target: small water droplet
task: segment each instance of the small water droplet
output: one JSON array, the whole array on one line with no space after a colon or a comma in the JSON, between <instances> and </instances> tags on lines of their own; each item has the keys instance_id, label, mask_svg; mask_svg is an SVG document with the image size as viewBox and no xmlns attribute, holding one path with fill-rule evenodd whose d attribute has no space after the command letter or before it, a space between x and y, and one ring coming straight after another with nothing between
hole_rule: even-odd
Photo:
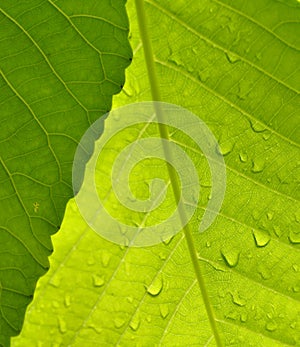
<instances>
[{"instance_id":1,"label":"small water droplet","mask_svg":"<svg viewBox=\"0 0 300 347\"><path fill-rule=\"evenodd\" d=\"M201 70L203 71L198 71L198 77L200 81L204 83L205 82L207 81L210 76L209 71L207 70Z\"/></svg>"},{"instance_id":2,"label":"small water droplet","mask_svg":"<svg viewBox=\"0 0 300 347\"><path fill-rule=\"evenodd\" d=\"M166 253L162 252L161 253L160 251L159 256L161 260L165 260L167 257Z\"/></svg>"},{"instance_id":3,"label":"small water droplet","mask_svg":"<svg viewBox=\"0 0 300 347\"><path fill-rule=\"evenodd\" d=\"M95 331L97 334L101 334L103 330L103 329L98 327L97 325L93 324L88 324L87 327Z\"/></svg>"},{"instance_id":4,"label":"small water droplet","mask_svg":"<svg viewBox=\"0 0 300 347\"><path fill-rule=\"evenodd\" d=\"M295 263L292 267L295 272L298 272L299 270L298 264L297 266Z\"/></svg>"},{"instance_id":5,"label":"small water droplet","mask_svg":"<svg viewBox=\"0 0 300 347\"><path fill-rule=\"evenodd\" d=\"M233 143L229 141L225 141L225 142L219 144L218 148L218 152L222 155L225 156L232 152L234 145Z\"/></svg>"},{"instance_id":6,"label":"small water droplet","mask_svg":"<svg viewBox=\"0 0 300 347\"><path fill-rule=\"evenodd\" d=\"M147 315L146 320L148 323L151 323L152 319L150 315Z\"/></svg>"},{"instance_id":7,"label":"small water droplet","mask_svg":"<svg viewBox=\"0 0 300 347\"><path fill-rule=\"evenodd\" d=\"M258 268L258 272L260 275L262 279L267 280L271 278L271 274L268 268L267 268L263 265L259 265Z\"/></svg>"},{"instance_id":8,"label":"small water droplet","mask_svg":"<svg viewBox=\"0 0 300 347\"><path fill-rule=\"evenodd\" d=\"M52 301L52 306L55 308L59 308L59 303L56 301Z\"/></svg>"},{"instance_id":9,"label":"small water droplet","mask_svg":"<svg viewBox=\"0 0 300 347\"><path fill-rule=\"evenodd\" d=\"M95 264L95 260L93 256L91 255L90 255L87 262L88 266L94 265Z\"/></svg>"},{"instance_id":10,"label":"small water droplet","mask_svg":"<svg viewBox=\"0 0 300 347\"><path fill-rule=\"evenodd\" d=\"M64 303L65 307L70 307L71 303L71 296L68 294L66 294L64 299Z\"/></svg>"},{"instance_id":11,"label":"small water droplet","mask_svg":"<svg viewBox=\"0 0 300 347\"><path fill-rule=\"evenodd\" d=\"M291 231L289 234L289 239L291 243L295 244L299 244L300 242L300 233L295 233Z\"/></svg>"},{"instance_id":12,"label":"small water droplet","mask_svg":"<svg viewBox=\"0 0 300 347\"><path fill-rule=\"evenodd\" d=\"M138 327L139 328L141 320L140 322L140 319L138 315L135 315L131 321L130 323L130 327L133 331L137 331Z\"/></svg>"},{"instance_id":13,"label":"small water droplet","mask_svg":"<svg viewBox=\"0 0 300 347\"><path fill-rule=\"evenodd\" d=\"M119 329L120 328L125 324L125 320L124 319L120 317L116 317L114 320L114 323L115 327Z\"/></svg>"},{"instance_id":14,"label":"small water droplet","mask_svg":"<svg viewBox=\"0 0 300 347\"><path fill-rule=\"evenodd\" d=\"M247 321L248 317L246 313L242 313L240 317L240 321L244 323Z\"/></svg>"},{"instance_id":15,"label":"small water droplet","mask_svg":"<svg viewBox=\"0 0 300 347\"><path fill-rule=\"evenodd\" d=\"M231 311L225 315L225 318L233 320L236 320L238 316L237 312L233 311Z\"/></svg>"},{"instance_id":16,"label":"small water droplet","mask_svg":"<svg viewBox=\"0 0 300 347\"><path fill-rule=\"evenodd\" d=\"M239 61L240 61L240 57L239 57L233 53L231 52L226 52L225 54L227 59L229 63L233 64Z\"/></svg>"},{"instance_id":17,"label":"small water droplet","mask_svg":"<svg viewBox=\"0 0 300 347\"><path fill-rule=\"evenodd\" d=\"M230 295L232 295L232 299L233 303L237 305L238 306L242 307L246 305L247 301L243 298L237 293L233 294Z\"/></svg>"},{"instance_id":18,"label":"small water droplet","mask_svg":"<svg viewBox=\"0 0 300 347\"><path fill-rule=\"evenodd\" d=\"M206 243L206 247L209 248L211 247L211 244L208 240Z\"/></svg>"},{"instance_id":19,"label":"small water droplet","mask_svg":"<svg viewBox=\"0 0 300 347\"><path fill-rule=\"evenodd\" d=\"M261 60L262 56L262 54L263 53L260 52L256 53L256 56L257 60Z\"/></svg>"},{"instance_id":20,"label":"small water droplet","mask_svg":"<svg viewBox=\"0 0 300 347\"><path fill-rule=\"evenodd\" d=\"M62 318L58 318L58 325L60 333L63 334L67 332L67 327L66 323Z\"/></svg>"},{"instance_id":21,"label":"small water droplet","mask_svg":"<svg viewBox=\"0 0 300 347\"><path fill-rule=\"evenodd\" d=\"M260 230L254 230L252 231L255 243L257 247L265 247L270 241L270 237L267 233Z\"/></svg>"},{"instance_id":22,"label":"small water droplet","mask_svg":"<svg viewBox=\"0 0 300 347\"><path fill-rule=\"evenodd\" d=\"M295 321L291 323L290 326L292 329L295 329L297 325L297 322Z\"/></svg>"},{"instance_id":23,"label":"small water droplet","mask_svg":"<svg viewBox=\"0 0 300 347\"><path fill-rule=\"evenodd\" d=\"M237 266L239 260L240 252L234 249L230 249L232 250L222 250L221 252L222 256L225 261L225 262L229 267L233 267Z\"/></svg>"},{"instance_id":24,"label":"small water droplet","mask_svg":"<svg viewBox=\"0 0 300 347\"><path fill-rule=\"evenodd\" d=\"M271 211L267 213L267 216L268 220L272 220L274 216L274 212L271 212Z\"/></svg>"},{"instance_id":25,"label":"small water droplet","mask_svg":"<svg viewBox=\"0 0 300 347\"><path fill-rule=\"evenodd\" d=\"M276 236L279 237L282 235L282 232L279 226L273 226L273 229Z\"/></svg>"},{"instance_id":26,"label":"small water droplet","mask_svg":"<svg viewBox=\"0 0 300 347\"><path fill-rule=\"evenodd\" d=\"M105 282L103 277L95 274L92 276L93 284L95 287L99 287L103 286Z\"/></svg>"},{"instance_id":27,"label":"small water droplet","mask_svg":"<svg viewBox=\"0 0 300 347\"><path fill-rule=\"evenodd\" d=\"M169 305L167 304L161 304L159 305L161 317L164 319L168 316L169 312Z\"/></svg>"},{"instance_id":28,"label":"small water droplet","mask_svg":"<svg viewBox=\"0 0 300 347\"><path fill-rule=\"evenodd\" d=\"M263 139L266 141L271 137L271 133L269 130L267 133L266 131L263 135Z\"/></svg>"},{"instance_id":29,"label":"small water droplet","mask_svg":"<svg viewBox=\"0 0 300 347\"><path fill-rule=\"evenodd\" d=\"M248 161L248 156L245 152L241 152L239 155L240 161L244 163Z\"/></svg>"},{"instance_id":30,"label":"small water droplet","mask_svg":"<svg viewBox=\"0 0 300 347\"><path fill-rule=\"evenodd\" d=\"M155 296L156 296L162 291L163 285L163 281L161 276L157 276L150 285L147 289L147 291L150 295Z\"/></svg>"},{"instance_id":31,"label":"small water droplet","mask_svg":"<svg viewBox=\"0 0 300 347\"><path fill-rule=\"evenodd\" d=\"M107 267L109 263L111 258L111 254L104 250L102 253L102 263L104 267Z\"/></svg>"},{"instance_id":32,"label":"small water droplet","mask_svg":"<svg viewBox=\"0 0 300 347\"><path fill-rule=\"evenodd\" d=\"M252 167L251 171L254 173L259 173L263 171L264 169L265 164L265 160L263 158L259 158L252 161Z\"/></svg>"},{"instance_id":33,"label":"small water droplet","mask_svg":"<svg viewBox=\"0 0 300 347\"><path fill-rule=\"evenodd\" d=\"M57 276L53 276L55 277L52 277L49 283L54 287L58 288L59 287L61 282L61 278Z\"/></svg>"},{"instance_id":34,"label":"small water droplet","mask_svg":"<svg viewBox=\"0 0 300 347\"><path fill-rule=\"evenodd\" d=\"M170 243L172 240L174 236L171 237L165 240L163 240L163 243L166 245L170 244Z\"/></svg>"},{"instance_id":35,"label":"small water droplet","mask_svg":"<svg viewBox=\"0 0 300 347\"><path fill-rule=\"evenodd\" d=\"M266 329L271 332L275 331L277 328L277 324L275 322L271 321L272 322L268 322L266 325Z\"/></svg>"},{"instance_id":36,"label":"small water droplet","mask_svg":"<svg viewBox=\"0 0 300 347\"><path fill-rule=\"evenodd\" d=\"M251 120L250 122L251 128L252 128L254 132L259 133L264 132L266 130L266 126L262 123L259 122L255 120Z\"/></svg>"},{"instance_id":37,"label":"small water droplet","mask_svg":"<svg viewBox=\"0 0 300 347\"><path fill-rule=\"evenodd\" d=\"M300 287L297 285L296 285L292 287L293 292L298 293L300 289Z\"/></svg>"}]
</instances>

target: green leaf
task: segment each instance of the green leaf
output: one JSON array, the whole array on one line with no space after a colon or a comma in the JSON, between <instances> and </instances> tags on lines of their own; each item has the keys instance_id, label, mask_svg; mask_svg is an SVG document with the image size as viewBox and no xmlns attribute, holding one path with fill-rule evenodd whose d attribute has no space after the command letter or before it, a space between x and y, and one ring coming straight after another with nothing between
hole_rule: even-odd
<instances>
[{"instance_id":1,"label":"green leaf","mask_svg":"<svg viewBox=\"0 0 300 347\"><path fill-rule=\"evenodd\" d=\"M227 165L227 188L225 200L219 216L209 229L200 235L198 227L210 195L210 176L207 164L202 161L202 154L192 141L178 131L171 132L171 141L181 146L191 158L198 169L201 186L201 195L197 211L190 223L192 229L199 260L216 318L217 327L225 346L295 346L300 344L299 222L299 175L300 171L299 132L299 23L300 5L296 0L284 1L182 1L146 1L155 59L163 100L181 105L192 111L210 126L218 140ZM87 226L72 200L68 208L61 233L55 236L55 249L50 272L41 281L36 297L29 310L22 335L14 341L14 346L34 345L91 346L211 346L215 344L183 234L179 234L169 241L152 247L135 249L115 245L101 238ZM134 55L133 63L128 71L124 91L114 102L115 107L131 102L151 99L140 39L138 33L134 7L129 7ZM110 189L109 174L113 160L126 143L158 133L156 128L149 125L129 129L117 137L101 159L98 180L103 182L101 194ZM167 178L167 171L161 163L154 160L134 168L129 184L138 199L145 199L150 192L146 184L152 177ZM105 206L127 222L141 224L141 214L129 214L127 210L114 205L115 201L112 197ZM149 218L149 223L165 218L172 206L169 194L160 212ZM109 117L105 127L111 125Z\"/></svg>"},{"instance_id":2,"label":"green leaf","mask_svg":"<svg viewBox=\"0 0 300 347\"><path fill-rule=\"evenodd\" d=\"M48 257L52 252L51 234L55 233L59 228L68 199L73 196L71 181L72 160L78 143L85 130L100 116L111 108L112 95L120 91L124 82L124 68L129 65L131 57L131 49L128 42L128 21L123 0L116 0L114 9L108 0L95 4L77 1L53 1L37 0L12 2L3 0L0 6L0 107L1 120L0 141L0 282L0 347L9 345L10 336L18 335L23 323L24 313L33 296L36 282L49 268Z\"/></svg>"}]
</instances>

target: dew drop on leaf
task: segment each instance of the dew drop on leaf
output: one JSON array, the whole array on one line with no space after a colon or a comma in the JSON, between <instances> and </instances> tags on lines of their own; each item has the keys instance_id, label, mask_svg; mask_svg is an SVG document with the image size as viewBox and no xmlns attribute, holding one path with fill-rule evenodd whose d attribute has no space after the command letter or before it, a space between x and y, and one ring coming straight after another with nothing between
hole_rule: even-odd
<instances>
[{"instance_id":1,"label":"dew drop on leaf","mask_svg":"<svg viewBox=\"0 0 300 347\"><path fill-rule=\"evenodd\" d=\"M168 316L169 312L169 305L167 304L161 304L159 305L161 317L164 319Z\"/></svg>"},{"instance_id":2,"label":"dew drop on leaf","mask_svg":"<svg viewBox=\"0 0 300 347\"><path fill-rule=\"evenodd\" d=\"M93 284L95 287L99 287L103 286L105 282L102 276L100 276L95 274L92 276Z\"/></svg>"},{"instance_id":3,"label":"dew drop on leaf","mask_svg":"<svg viewBox=\"0 0 300 347\"><path fill-rule=\"evenodd\" d=\"M223 155L224 156L225 156L232 152L234 145L233 143L229 141L226 141L220 144L219 145L218 149L219 153Z\"/></svg>"},{"instance_id":4,"label":"dew drop on leaf","mask_svg":"<svg viewBox=\"0 0 300 347\"><path fill-rule=\"evenodd\" d=\"M233 64L241 60L240 59L238 56L231 52L226 52L225 54L227 59L229 63Z\"/></svg>"},{"instance_id":5,"label":"dew drop on leaf","mask_svg":"<svg viewBox=\"0 0 300 347\"><path fill-rule=\"evenodd\" d=\"M289 241L293 244L299 244L300 242L300 233L295 233L291 231L289 234Z\"/></svg>"},{"instance_id":6,"label":"dew drop on leaf","mask_svg":"<svg viewBox=\"0 0 300 347\"><path fill-rule=\"evenodd\" d=\"M255 243L257 247L265 247L270 241L270 237L267 233L260 230L254 230L252 231Z\"/></svg>"},{"instance_id":7,"label":"dew drop on leaf","mask_svg":"<svg viewBox=\"0 0 300 347\"><path fill-rule=\"evenodd\" d=\"M248 320L248 317L246 313L242 313L240 317L240 321L244 323Z\"/></svg>"},{"instance_id":8,"label":"dew drop on leaf","mask_svg":"<svg viewBox=\"0 0 300 347\"><path fill-rule=\"evenodd\" d=\"M206 243L206 247L209 248L211 247L211 244L208 240Z\"/></svg>"},{"instance_id":9,"label":"dew drop on leaf","mask_svg":"<svg viewBox=\"0 0 300 347\"><path fill-rule=\"evenodd\" d=\"M263 158L260 158L253 160L252 165L252 169L250 170L254 173L259 173L263 171L264 169L265 164L265 160Z\"/></svg>"},{"instance_id":10,"label":"dew drop on leaf","mask_svg":"<svg viewBox=\"0 0 300 347\"><path fill-rule=\"evenodd\" d=\"M65 307L70 307L71 303L71 297L68 293L66 296L65 294L64 303Z\"/></svg>"},{"instance_id":11,"label":"dew drop on leaf","mask_svg":"<svg viewBox=\"0 0 300 347\"><path fill-rule=\"evenodd\" d=\"M252 128L254 132L258 133L263 132L266 130L266 126L262 123L257 121L258 120L254 120L252 121L251 119L250 123L251 127Z\"/></svg>"},{"instance_id":12,"label":"dew drop on leaf","mask_svg":"<svg viewBox=\"0 0 300 347\"><path fill-rule=\"evenodd\" d=\"M271 278L271 274L268 268L267 268L263 265L259 265L258 268L258 272L260 275L262 279L267 280Z\"/></svg>"},{"instance_id":13,"label":"dew drop on leaf","mask_svg":"<svg viewBox=\"0 0 300 347\"><path fill-rule=\"evenodd\" d=\"M162 291L163 285L162 277L161 276L157 276L147 289L147 291L150 295L155 296L156 296Z\"/></svg>"},{"instance_id":14,"label":"dew drop on leaf","mask_svg":"<svg viewBox=\"0 0 300 347\"><path fill-rule=\"evenodd\" d=\"M299 270L299 268L297 264L294 264L292 267L295 272L298 272Z\"/></svg>"},{"instance_id":15,"label":"dew drop on leaf","mask_svg":"<svg viewBox=\"0 0 300 347\"><path fill-rule=\"evenodd\" d=\"M150 315L147 315L146 320L148 323L151 323L152 319Z\"/></svg>"},{"instance_id":16,"label":"dew drop on leaf","mask_svg":"<svg viewBox=\"0 0 300 347\"><path fill-rule=\"evenodd\" d=\"M240 161L244 163L247 162L248 158L248 156L245 152L241 152L239 155Z\"/></svg>"},{"instance_id":17,"label":"dew drop on leaf","mask_svg":"<svg viewBox=\"0 0 300 347\"><path fill-rule=\"evenodd\" d=\"M67 327L66 323L62 318L58 318L58 327L61 334L63 334L67 332Z\"/></svg>"},{"instance_id":18,"label":"dew drop on leaf","mask_svg":"<svg viewBox=\"0 0 300 347\"><path fill-rule=\"evenodd\" d=\"M234 304L241 307L245 306L247 302L246 299L243 298L237 293L233 294L232 295L232 300Z\"/></svg>"},{"instance_id":19,"label":"dew drop on leaf","mask_svg":"<svg viewBox=\"0 0 300 347\"><path fill-rule=\"evenodd\" d=\"M125 323L125 320L120 317L118 317L114 319L114 324L117 329L121 328Z\"/></svg>"},{"instance_id":20,"label":"dew drop on leaf","mask_svg":"<svg viewBox=\"0 0 300 347\"><path fill-rule=\"evenodd\" d=\"M229 267L233 267L237 266L239 259L240 253L238 250L232 249L230 250L221 250L221 252L222 256L225 261L225 262Z\"/></svg>"},{"instance_id":21,"label":"dew drop on leaf","mask_svg":"<svg viewBox=\"0 0 300 347\"><path fill-rule=\"evenodd\" d=\"M140 323L141 322L139 317L137 316L139 315L135 315L131 321L129 325L130 327L133 331L137 331L138 327L139 329Z\"/></svg>"},{"instance_id":22,"label":"dew drop on leaf","mask_svg":"<svg viewBox=\"0 0 300 347\"><path fill-rule=\"evenodd\" d=\"M272 212L268 212L267 214L267 218L268 220L272 220L274 216L274 213Z\"/></svg>"},{"instance_id":23,"label":"dew drop on leaf","mask_svg":"<svg viewBox=\"0 0 300 347\"><path fill-rule=\"evenodd\" d=\"M103 251L101 259L102 261L103 266L106 267L107 267L111 258L111 254L106 251Z\"/></svg>"},{"instance_id":24,"label":"dew drop on leaf","mask_svg":"<svg viewBox=\"0 0 300 347\"><path fill-rule=\"evenodd\" d=\"M277 324L275 322L271 321L267 323L266 326L266 330L270 331L271 332L275 331L277 328Z\"/></svg>"}]
</instances>

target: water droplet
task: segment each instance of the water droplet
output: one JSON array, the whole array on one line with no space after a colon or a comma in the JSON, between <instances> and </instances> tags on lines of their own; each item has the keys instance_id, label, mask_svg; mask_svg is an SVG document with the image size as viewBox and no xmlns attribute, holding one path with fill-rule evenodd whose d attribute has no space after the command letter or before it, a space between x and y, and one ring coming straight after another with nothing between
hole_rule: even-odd
<instances>
[{"instance_id":1,"label":"water droplet","mask_svg":"<svg viewBox=\"0 0 300 347\"><path fill-rule=\"evenodd\" d=\"M207 81L210 76L209 71L207 70L201 70L203 71L198 71L198 77L200 81L204 83L205 82Z\"/></svg>"},{"instance_id":2,"label":"water droplet","mask_svg":"<svg viewBox=\"0 0 300 347\"><path fill-rule=\"evenodd\" d=\"M292 287L293 292L298 293L300 289L300 287L297 285L296 285Z\"/></svg>"},{"instance_id":3,"label":"water droplet","mask_svg":"<svg viewBox=\"0 0 300 347\"><path fill-rule=\"evenodd\" d=\"M66 323L62 318L58 318L58 325L60 333L63 334L67 332L67 327Z\"/></svg>"},{"instance_id":4,"label":"water droplet","mask_svg":"<svg viewBox=\"0 0 300 347\"><path fill-rule=\"evenodd\" d=\"M267 233L260 230L254 230L252 231L254 239L257 247L265 247L270 241L270 237Z\"/></svg>"},{"instance_id":5,"label":"water droplet","mask_svg":"<svg viewBox=\"0 0 300 347\"><path fill-rule=\"evenodd\" d=\"M268 220L272 220L274 216L274 212L271 212L271 211L267 213L267 216Z\"/></svg>"},{"instance_id":6,"label":"water droplet","mask_svg":"<svg viewBox=\"0 0 300 347\"><path fill-rule=\"evenodd\" d=\"M272 322L268 322L266 325L266 329L271 332L275 331L277 328L277 324L275 322L271 321Z\"/></svg>"},{"instance_id":7,"label":"water droplet","mask_svg":"<svg viewBox=\"0 0 300 347\"><path fill-rule=\"evenodd\" d=\"M289 234L289 239L291 243L295 244L299 244L300 242L300 233L295 233L291 231Z\"/></svg>"},{"instance_id":8,"label":"water droplet","mask_svg":"<svg viewBox=\"0 0 300 347\"><path fill-rule=\"evenodd\" d=\"M255 120L251 120L250 122L251 128L252 128L254 132L259 133L264 132L266 130L266 126L262 123L259 122Z\"/></svg>"},{"instance_id":9,"label":"water droplet","mask_svg":"<svg viewBox=\"0 0 300 347\"><path fill-rule=\"evenodd\" d=\"M87 262L88 266L94 265L95 264L95 260L93 256L91 255L90 255Z\"/></svg>"},{"instance_id":10,"label":"water droplet","mask_svg":"<svg viewBox=\"0 0 300 347\"><path fill-rule=\"evenodd\" d=\"M247 301L243 298L237 293L233 294L230 295L232 295L232 299L233 303L237 305L238 306L242 307L246 305Z\"/></svg>"},{"instance_id":11,"label":"water droplet","mask_svg":"<svg viewBox=\"0 0 300 347\"><path fill-rule=\"evenodd\" d=\"M65 295L64 303L65 307L70 307L71 303L71 296L68 294Z\"/></svg>"},{"instance_id":12,"label":"water droplet","mask_svg":"<svg viewBox=\"0 0 300 347\"><path fill-rule=\"evenodd\" d=\"M150 315L147 315L146 320L148 323L151 323L152 319Z\"/></svg>"},{"instance_id":13,"label":"water droplet","mask_svg":"<svg viewBox=\"0 0 300 347\"><path fill-rule=\"evenodd\" d=\"M57 276L53 276L55 277L52 277L49 283L54 287L58 288L59 287L61 282L61 278Z\"/></svg>"},{"instance_id":14,"label":"water droplet","mask_svg":"<svg viewBox=\"0 0 300 347\"><path fill-rule=\"evenodd\" d=\"M237 266L239 260L240 252L234 249L230 249L232 250L222 250L221 253L226 263L229 267L233 267Z\"/></svg>"},{"instance_id":15,"label":"water droplet","mask_svg":"<svg viewBox=\"0 0 300 347\"><path fill-rule=\"evenodd\" d=\"M282 235L282 232L279 226L273 226L273 229L276 236L279 237Z\"/></svg>"},{"instance_id":16,"label":"water droplet","mask_svg":"<svg viewBox=\"0 0 300 347\"><path fill-rule=\"evenodd\" d=\"M234 145L233 143L229 141L224 141L226 142L220 143L218 148L218 152L224 156L225 156L232 152Z\"/></svg>"},{"instance_id":17,"label":"water droplet","mask_svg":"<svg viewBox=\"0 0 300 347\"><path fill-rule=\"evenodd\" d=\"M125 320L124 319L120 317L116 317L114 320L114 323L115 327L119 329L120 328L125 324Z\"/></svg>"},{"instance_id":18,"label":"water droplet","mask_svg":"<svg viewBox=\"0 0 300 347\"><path fill-rule=\"evenodd\" d=\"M161 276L157 276L159 277L156 277L147 289L147 291L150 295L155 296L156 296L162 291L163 285L163 281Z\"/></svg>"},{"instance_id":19,"label":"water droplet","mask_svg":"<svg viewBox=\"0 0 300 347\"><path fill-rule=\"evenodd\" d=\"M267 133L266 131L263 135L263 139L266 141L271 137L271 133L269 130Z\"/></svg>"},{"instance_id":20,"label":"water droplet","mask_svg":"<svg viewBox=\"0 0 300 347\"><path fill-rule=\"evenodd\" d=\"M295 329L297 325L297 322L295 321L291 323L290 326L292 329Z\"/></svg>"},{"instance_id":21,"label":"water droplet","mask_svg":"<svg viewBox=\"0 0 300 347\"><path fill-rule=\"evenodd\" d=\"M133 298L129 296L128 295L127 300L130 304L131 303L133 302Z\"/></svg>"},{"instance_id":22,"label":"water droplet","mask_svg":"<svg viewBox=\"0 0 300 347\"><path fill-rule=\"evenodd\" d=\"M168 316L169 312L169 305L167 304L161 304L159 305L161 317L164 319Z\"/></svg>"},{"instance_id":23,"label":"water droplet","mask_svg":"<svg viewBox=\"0 0 300 347\"><path fill-rule=\"evenodd\" d=\"M244 323L247 321L248 317L246 313L242 313L240 317L240 321Z\"/></svg>"},{"instance_id":24,"label":"water droplet","mask_svg":"<svg viewBox=\"0 0 300 347\"><path fill-rule=\"evenodd\" d=\"M138 327L139 329L140 323L141 322L139 317L137 316L139 315L135 315L131 321L130 323L130 327L133 331L137 331Z\"/></svg>"},{"instance_id":25,"label":"water droplet","mask_svg":"<svg viewBox=\"0 0 300 347\"><path fill-rule=\"evenodd\" d=\"M165 260L167 257L166 253L162 252L161 253L160 251L159 256L161 260Z\"/></svg>"},{"instance_id":26,"label":"water droplet","mask_svg":"<svg viewBox=\"0 0 300 347\"><path fill-rule=\"evenodd\" d=\"M295 263L292 267L295 272L298 272L299 270L298 264L297 266Z\"/></svg>"},{"instance_id":27,"label":"water droplet","mask_svg":"<svg viewBox=\"0 0 300 347\"><path fill-rule=\"evenodd\" d=\"M52 301L52 306L55 308L59 308L59 303L56 301Z\"/></svg>"},{"instance_id":28,"label":"water droplet","mask_svg":"<svg viewBox=\"0 0 300 347\"><path fill-rule=\"evenodd\" d=\"M240 161L244 163L248 161L248 156L245 152L241 152L239 155Z\"/></svg>"},{"instance_id":29,"label":"water droplet","mask_svg":"<svg viewBox=\"0 0 300 347\"><path fill-rule=\"evenodd\" d=\"M263 171L265 164L265 160L263 158L259 158L252 161L252 167L251 171L254 173L259 173Z\"/></svg>"},{"instance_id":30,"label":"water droplet","mask_svg":"<svg viewBox=\"0 0 300 347\"><path fill-rule=\"evenodd\" d=\"M111 258L111 254L104 250L102 253L102 263L104 267L107 267Z\"/></svg>"},{"instance_id":31,"label":"water droplet","mask_svg":"<svg viewBox=\"0 0 300 347\"><path fill-rule=\"evenodd\" d=\"M229 63L233 64L241 60L240 59L238 56L231 52L226 52L225 54L227 59L229 62Z\"/></svg>"},{"instance_id":32,"label":"water droplet","mask_svg":"<svg viewBox=\"0 0 300 347\"><path fill-rule=\"evenodd\" d=\"M236 320L238 316L237 312L233 311L230 312L225 315L225 318L233 320Z\"/></svg>"},{"instance_id":33,"label":"water droplet","mask_svg":"<svg viewBox=\"0 0 300 347\"><path fill-rule=\"evenodd\" d=\"M258 268L258 272L260 275L262 279L267 280L271 278L271 274L269 270L269 269L262 265L259 265Z\"/></svg>"},{"instance_id":34,"label":"water droplet","mask_svg":"<svg viewBox=\"0 0 300 347\"><path fill-rule=\"evenodd\" d=\"M208 240L206 243L206 247L209 248L211 247L211 244Z\"/></svg>"},{"instance_id":35,"label":"water droplet","mask_svg":"<svg viewBox=\"0 0 300 347\"><path fill-rule=\"evenodd\" d=\"M103 286L105 282L103 277L95 274L92 276L93 284L95 287L99 287Z\"/></svg>"},{"instance_id":36,"label":"water droplet","mask_svg":"<svg viewBox=\"0 0 300 347\"><path fill-rule=\"evenodd\" d=\"M260 52L256 53L256 56L257 60L261 60L262 56L262 54L263 53Z\"/></svg>"},{"instance_id":37,"label":"water droplet","mask_svg":"<svg viewBox=\"0 0 300 347\"><path fill-rule=\"evenodd\" d=\"M163 242L166 246L167 245L171 242L174 236L173 236L165 240L163 240Z\"/></svg>"},{"instance_id":38,"label":"water droplet","mask_svg":"<svg viewBox=\"0 0 300 347\"><path fill-rule=\"evenodd\" d=\"M87 327L95 331L97 334L101 334L103 330L103 329L98 327L97 325L93 324L88 324Z\"/></svg>"}]
</instances>

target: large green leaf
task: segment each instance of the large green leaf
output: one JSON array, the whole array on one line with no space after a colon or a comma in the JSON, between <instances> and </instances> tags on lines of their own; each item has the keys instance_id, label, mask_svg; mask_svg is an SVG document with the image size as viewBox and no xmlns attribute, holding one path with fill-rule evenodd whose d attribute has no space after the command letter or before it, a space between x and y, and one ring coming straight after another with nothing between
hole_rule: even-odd
<instances>
[{"instance_id":1,"label":"large green leaf","mask_svg":"<svg viewBox=\"0 0 300 347\"><path fill-rule=\"evenodd\" d=\"M22 325L26 307L32 299L37 279L49 269L48 257L52 252L51 234L56 232L61 222L68 199L72 197L71 176L72 162L76 147L86 128L111 107L112 95L120 91L124 82L124 70L131 60L131 51L128 40L128 22L124 0L114 0L115 7L110 6L109 0L98 3L74 1L54 1L37 0L25 1L3 1L0 5L0 110L1 119L0 142L0 293L0 346L7 346L11 336L18 334Z\"/></svg>"},{"instance_id":2,"label":"large green leaf","mask_svg":"<svg viewBox=\"0 0 300 347\"><path fill-rule=\"evenodd\" d=\"M164 101L176 103L191 110L207 123L217 137L227 165L227 191L222 209L215 223L203 234L198 233L198 227L210 193L210 176L201 154L194 143L177 131L172 132L171 140L183 147L198 168L202 190L197 212L190 223L211 302L215 312L218 329L226 346L279 346L300 344L299 265L300 218L299 211L299 69L300 5L296 0L282 1L182 1L146 1L158 76ZM179 234L169 242L144 249L123 248L102 239L87 226L72 201L69 206L61 233L54 238L56 251L52 257L52 267L47 276L42 279L36 297L29 310L22 335L14 341L14 346L34 345L43 346L211 346L215 344L183 235ZM150 98L142 49L138 33L134 8L129 7L135 60L128 72L124 93L115 100L115 106ZM101 160L99 175L105 181L104 189L110 189L108 164L127 142L154 134L156 130L149 124L120 134ZM147 198L148 187L137 180L146 182L152 176L166 177L166 170L160 162L150 161L148 171L144 165L134 170L130 184L138 198ZM107 208L139 225L139 216L131 216L109 199Z\"/></svg>"}]
</instances>

